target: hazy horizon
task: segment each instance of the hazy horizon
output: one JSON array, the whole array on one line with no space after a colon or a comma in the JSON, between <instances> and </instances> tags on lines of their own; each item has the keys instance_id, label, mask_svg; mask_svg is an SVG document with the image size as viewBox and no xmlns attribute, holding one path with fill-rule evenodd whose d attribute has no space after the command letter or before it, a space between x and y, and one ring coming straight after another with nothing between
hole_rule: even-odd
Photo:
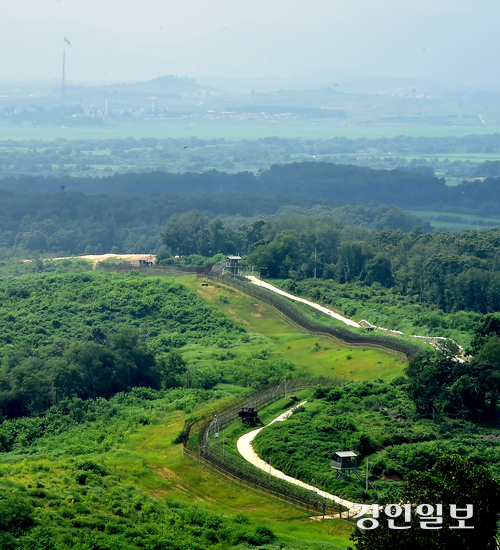
<instances>
[{"instance_id":1,"label":"hazy horizon","mask_svg":"<svg viewBox=\"0 0 500 550\"><path fill-rule=\"evenodd\" d=\"M2 80L60 80L64 34L72 44L66 46L66 75L68 83L108 83L147 80L166 74L186 75L200 80L223 79L236 81L271 79L296 82L298 86L331 85L337 78L405 78L443 82L478 89L500 89L500 78L494 70L500 40L497 34L500 7L491 1L441 1L439 7L427 0L418 4L396 2L392 0L377 2L362 0L348 6L323 0L290 4L277 0L269 4L259 0L246 5L220 0L212 4L191 0L180 5L152 0L145 1L140 6L130 1L74 1L58 0L42 6L34 0L20 0L14 5L1 7L0 16L0 43L7 54L2 59Z\"/></svg>"}]
</instances>

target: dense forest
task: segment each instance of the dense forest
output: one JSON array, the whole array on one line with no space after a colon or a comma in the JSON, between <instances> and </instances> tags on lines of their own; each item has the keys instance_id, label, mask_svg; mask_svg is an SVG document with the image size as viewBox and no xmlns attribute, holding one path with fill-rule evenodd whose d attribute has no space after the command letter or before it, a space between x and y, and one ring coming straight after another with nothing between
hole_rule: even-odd
<instances>
[{"instance_id":1,"label":"dense forest","mask_svg":"<svg viewBox=\"0 0 500 550\"><path fill-rule=\"evenodd\" d=\"M270 235L271 241L267 244L260 244L247 258L247 263L261 269L264 275L295 280L317 276L326 279L332 279L340 284L362 282L367 286L381 285L415 302L432 304L436 308L446 312L466 310L484 313L499 310L498 289L500 282L497 260L500 243L499 229L469 230L452 234L448 233L424 234L418 229L407 234L400 231L361 232L348 239L335 229L331 229L328 238L316 237L316 233L296 224ZM315 299L323 299L323 289L320 284L316 290L301 288Z\"/></svg>"},{"instance_id":2,"label":"dense forest","mask_svg":"<svg viewBox=\"0 0 500 550\"><path fill-rule=\"evenodd\" d=\"M195 341L199 345L212 345L223 348L242 335L244 330L219 313L211 311L191 292L184 287L167 280L132 277L113 278L104 273L34 275L17 278L7 278L0 282L1 310L0 358L2 369L0 376L0 414L8 418L39 414L63 400L77 398L84 400L99 397L108 398L119 392L129 391L132 387L145 386L159 389L185 384L186 363L175 351ZM221 376L221 370L207 369L190 373L189 387L209 387L217 383Z\"/></svg>"},{"instance_id":3,"label":"dense forest","mask_svg":"<svg viewBox=\"0 0 500 550\"><path fill-rule=\"evenodd\" d=\"M197 209L203 213L203 220L222 216L227 231L250 225L255 219L281 217L293 212L310 217L326 217L340 226L357 224L369 227L389 228L410 231L415 225L422 225L427 232L431 229L429 223L396 207L378 206L314 206L315 202L298 198L282 199L275 197L264 197L253 194L167 194L151 197L88 195L77 192L38 193L0 188L0 253L7 257L32 256L34 252L58 254L141 253L156 252L161 245L160 234L170 217ZM228 232L226 236L228 251L246 250L245 242L236 234L230 236ZM205 255L219 252L219 244L214 242L202 247Z\"/></svg>"},{"instance_id":4,"label":"dense forest","mask_svg":"<svg viewBox=\"0 0 500 550\"><path fill-rule=\"evenodd\" d=\"M90 194L145 196L170 193L189 194L211 193L258 194L273 197L304 198L317 204L332 201L339 203L361 203L390 204L405 208L444 208L467 211L480 211L485 215L496 215L500 210L499 178L492 177L472 182L463 182L455 186L447 186L445 180L428 174L403 170L375 170L368 167L320 162L296 162L291 164L275 165L256 174L249 172L230 173L213 170L202 172L170 173L160 172L116 174L112 176L87 178L83 177L25 176L2 178L1 183L4 188L49 192L56 192L62 189ZM496 176L497 172L492 163L492 174Z\"/></svg>"},{"instance_id":5,"label":"dense forest","mask_svg":"<svg viewBox=\"0 0 500 550\"><path fill-rule=\"evenodd\" d=\"M148 196L157 193L179 193L183 194L202 193L254 193L280 197L299 196L317 201L360 202L374 201L378 204L388 203L403 206L418 206L431 204L441 201L446 181L416 173L393 170L374 170L357 166L317 162L304 162L284 165L276 165L255 175L251 172L230 173L213 170L202 172L171 173L159 172L117 174L100 178L70 177L65 178L22 176L15 178L2 178L2 185L9 188L51 192L59 191L63 185L68 191L79 191L87 194L130 195ZM435 194L429 198L428 192L432 189Z\"/></svg>"}]
</instances>

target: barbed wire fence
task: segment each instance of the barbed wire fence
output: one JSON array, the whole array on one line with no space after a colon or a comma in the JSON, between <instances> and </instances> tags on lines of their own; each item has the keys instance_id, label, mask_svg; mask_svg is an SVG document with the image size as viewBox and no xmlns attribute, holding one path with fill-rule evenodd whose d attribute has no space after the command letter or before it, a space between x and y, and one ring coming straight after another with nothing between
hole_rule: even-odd
<instances>
[{"instance_id":1,"label":"barbed wire fence","mask_svg":"<svg viewBox=\"0 0 500 550\"><path fill-rule=\"evenodd\" d=\"M419 353L420 347L393 336L361 334L356 333L346 328L311 322L305 312L291 300L281 296L267 289L254 284L241 277L234 278L229 276L215 277L208 275L208 279L218 283L233 287L272 306L295 324L314 334L324 334L353 346L388 350L405 355L409 359Z\"/></svg>"},{"instance_id":2,"label":"barbed wire fence","mask_svg":"<svg viewBox=\"0 0 500 550\"><path fill-rule=\"evenodd\" d=\"M177 265L163 266L154 264L146 267L133 264L129 262L121 262L113 265L104 266L104 271L117 271L122 272L134 270L152 276L166 276L170 274L195 275L199 278L206 278L216 283L227 285L270 305L294 324L314 334L329 336L337 340L355 347L362 347L385 350L403 354L409 359L418 354L420 350L418 346L394 336L359 334L352 331L347 328L312 322L301 308L291 300L250 282L244 277L232 277L228 275L212 275L218 266L210 264L199 266L181 266Z\"/></svg>"},{"instance_id":3,"label":"barbed wire fence","mask_svg":"<svg viewBox=\"0 0 500 550\"><path fill-rule=\"evenodd\" d=\"M314 492L272 476L250 464L240 455L233 452L221 441L219 432L240 418L239 413L242 408L252 408L257 411L294 392L316 386L338 386L344 384L346 380L320 377L292 379L261 391L242 401L227 407L214 416L202 418L185 426L184 432L183 451L186 455L234 481L259 492L272 495L300 507L307 509L308 513L347 520L355 522L350 511L341 505ZM251 283L246 278L215 275L210 274L211 266L136 266L125 261L116 265L103 267L107 271L138 271L153 276L173 274L196 274L198 278L205 277L211 281L229 286L270 305L294 324L314 334L323 334L353 346L388 350L403 354L409 359L419 352L419 347L393 337L378 335L368 335L358 334L344 328L311 322L303 310L290 300Z\"/></svg>"},{"instance_id":4,"label":"barbed wire fence","mask_svg":"<svg viewBox=\"0 0 500 550\"><path fill-rule=\"evenodd\" d=\"M289 397L295 392L315 386L339 386L345 383L344 379L336 378L312 377L308 378L295 378L266 389L219 412L212 417L199 420L186 427L183 453L237 482L261 492L272 495L305 509L310 513L327 517L334 517L352 521L352 512L330 499L325 498L319 494L268 474L249 463L238 453L233 452L220 437L220 432L240 418L239 413L242 408L252 408L258 411L285 396Z\"/></svg>"}]
</instances>

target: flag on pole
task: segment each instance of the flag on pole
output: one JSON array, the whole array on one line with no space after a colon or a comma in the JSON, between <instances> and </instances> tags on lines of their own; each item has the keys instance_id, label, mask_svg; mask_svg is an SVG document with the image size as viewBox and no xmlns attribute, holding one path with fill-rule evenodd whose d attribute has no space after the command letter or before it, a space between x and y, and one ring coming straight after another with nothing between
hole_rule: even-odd
<instances>
[{"instance_id":1,"label":"flag on pole","mask_svg":"<svg viewBox=\"0 0 500 550\"><path fill-rule=\"evenodd\" d=\"M64 41L69 45L71 45L70 41L65 37L67 36L64 36Z\"/></svg>"}]
</instances>

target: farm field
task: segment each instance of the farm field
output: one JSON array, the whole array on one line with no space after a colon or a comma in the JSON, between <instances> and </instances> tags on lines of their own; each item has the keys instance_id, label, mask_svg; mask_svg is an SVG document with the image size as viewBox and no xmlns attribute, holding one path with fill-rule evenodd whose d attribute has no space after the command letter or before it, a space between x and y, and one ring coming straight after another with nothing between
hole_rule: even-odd
<instances>
[{"instance_id":1,"label":"farm field","mask_svg":"<svg viewBox=\"0 0 500 550\"><path fill-rule=\"evenodd\" d=\"M492 134L500 131L500 125L465 124L461 126L393 123L376 122L360 123L350 121L295 119L271 120L227 120L191 119L187 118L178 120L154 120L126 123L108 123L98 126L79 127L43 126L34 126L30 124L0 124L0 141L9 140L31 140L50 141L63 138L67 140L95 139L154 138L160 139L173 138L179 139L194 136L200 139L209 139L250 140L274 136L285 138L328 139L338 135L348 138L367 138L394 137L398 135L439 137L437 136L463 136L473 134Z\"/></svg>"},{"instance_id":2,"label":"farm field","mask_svg":"<svg viewBox=\"0 0 500 550\"><path fill-rule=\"evenodd\" d=\"M430 222L433 227L439 231L459 231L469 229L474 229L488 227L496 227L500 226L500 219L491 218L473 214L466 214L449 212L426 210L412 210L407 211L413 214L419 216L425 220Z\"/></svg>"}]
</instances>

